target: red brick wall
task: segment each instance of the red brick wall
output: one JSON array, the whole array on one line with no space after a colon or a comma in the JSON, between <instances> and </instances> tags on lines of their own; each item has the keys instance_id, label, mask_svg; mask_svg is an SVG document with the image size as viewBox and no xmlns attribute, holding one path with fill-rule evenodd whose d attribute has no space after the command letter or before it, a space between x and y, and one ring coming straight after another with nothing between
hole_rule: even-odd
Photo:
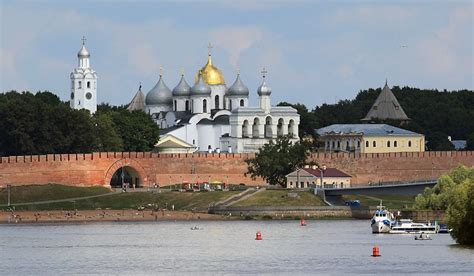
<instances>
[{"instance_id":1,"label":"red brick wall","mask_svg":"<svg viewBox=\"0 0 474 276\"><path fill-rule=\"evenodd\" d=\"M244 160L254 156L250 154L162 154L146 152L103 152L90 154L71 154L28 156L18 156L2 157L0 164L0 187L9 184L15 185L57 183L80 186L101 185L109 185L111 177L117 168L126 165L134 168L139 174L145 185L151 185L155 182L164 185L180 183L184 180L192 182L197 181L219 180L229 183L245 183L251 185L255 185L263 183L262 179L252 180L244 175L247 167ZM319 164L337 168L353 176L352 183L357 185L372 182L378 182L429 179L435 178L460 164L474 167L474 152L470 151L460 152L447 152L393 153L381 154L355 154L339 153L327 154L321 153L312 155L311 159ZM194 165L196 174L190 174Z\"/></svg>"}]
</instances>

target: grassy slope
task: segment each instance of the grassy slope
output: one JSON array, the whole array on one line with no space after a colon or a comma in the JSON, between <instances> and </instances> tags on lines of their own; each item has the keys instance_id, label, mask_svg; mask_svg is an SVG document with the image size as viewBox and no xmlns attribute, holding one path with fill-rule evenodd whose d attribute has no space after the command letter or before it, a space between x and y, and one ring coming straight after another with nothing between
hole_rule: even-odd
<instances>
[{"instance_id":1,"label":"grassy slope","mask_svg":"<svg viewBox=\"0 0 474 276\"><path fill-rule=\"evenodd\" d=\"M285 190L265 190L245 200L238 202L231 206L325 206L324 202L317 196L316 196L310 192L296 192ZM288 193L297 193L299 196L299 198L288 197Z\"/></svg>"},{"instance_id":2,"label":"grassy slope","mask_svg":"<svg viewBox=\"0 0 474 276\"><path fill-rule=\"evenodd\" d=\"M95 209L99 208L104 209L108 208L113 209L135 209L141 206L152 204L158 208L162 208L174 206L176 210L190 210L194 208L199 211L207 210L209 204L220 201L239 192L220 192L198 192L190 193L172 192L156 193L144 192L122 193L102 197L63 202L23 206L16 206L16 210L70 210L74 209L82 210ZM75 187L50 184L52 185L36 185L16 187L12 187L12 203L31 202L64 199L109 193L112 191L103 187ZM7 204L7 192L2 190L0 193L1 204Z\"/></svg>"},{"instance_id":3,"label":"grassy slope","mask_svg":"<svg viewBox=\"0 0 474 276\"><path fill-rule=\"evenodd\" d=\"M353 200L357 199L360 200L362 206L375 206L379 205L381 199L383 205L390 209L403 209L406 205L409 209L414 203L414 196L389 195L374 195L370 196L358 195L346 195L342 197L345 201L349 200Z\"/></svg>"},{"instance_id":4,"label":"grassy slope","mask_svg":"<svg viewBox=\"0 0 474 276\"><path fill-rule=\"evenodd\" d=\"M11 186L11 203L17 203L30 202L63 199L79 197L83 197L111 193L110 189L101 186L87 187L78 187L55 184L50 184L46 185L39 185L17 186ZM7 192L6 188L0 189L0 204L7 204Z\"/></svg>"}]
</instances>

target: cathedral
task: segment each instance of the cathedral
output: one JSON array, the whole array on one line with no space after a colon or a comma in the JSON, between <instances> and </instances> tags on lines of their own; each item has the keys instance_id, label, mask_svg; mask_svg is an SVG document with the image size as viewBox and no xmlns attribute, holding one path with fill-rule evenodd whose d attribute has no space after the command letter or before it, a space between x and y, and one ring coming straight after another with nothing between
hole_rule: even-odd
<instances>
[{"instance_id":1,"label":"cathedral","mask_svg":"<svg viewBox=\"0 0 474 276\"><path fill-rule=\"evenodd\" d=\"M256 91L259 98L259 106L249 107L249 90L238 73L232 85L227 87L223 74L214 64L209 50L207 62L197 73L194 84L190 87L182 72L180 82L171 90L165 83L162 70L155 86L145 95L142 91L141 85L128 107L129 110L141 110L149 114L162 130L160 140L156 145L159 151L165 153L189 153L198 151L213 152L246 153L257 152L259 148L271 140L284 135L289 135L293 141L299 141L298 130L300 116L293 107L279 107L271 106L270 96L272 91L266 81L266 70L262 70L262 82Z\"/></svg>"}]
</instances>

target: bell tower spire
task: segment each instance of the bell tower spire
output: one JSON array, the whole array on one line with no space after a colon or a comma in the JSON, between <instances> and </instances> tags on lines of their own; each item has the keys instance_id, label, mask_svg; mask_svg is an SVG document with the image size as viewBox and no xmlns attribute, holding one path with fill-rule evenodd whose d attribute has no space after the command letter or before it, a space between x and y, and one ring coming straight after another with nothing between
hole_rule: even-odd
<instances>
[{"instance_id":1,"label":"bell tower spire","mask_svg":"<svg viewBox=\"0 0 474 276\"><path fill-rule=\"evenodd\" d=\"M71 83L71 95L70 104L71 108L78 109L85 109L89 110L92 115L97 109L97 77L96 73L90 66L90 54L85 45L86 39L84 35L81 40L82 40L82 45L77 55L78 59L78 67L74 69L70 75Z\"/></svg>"}]
</instances>

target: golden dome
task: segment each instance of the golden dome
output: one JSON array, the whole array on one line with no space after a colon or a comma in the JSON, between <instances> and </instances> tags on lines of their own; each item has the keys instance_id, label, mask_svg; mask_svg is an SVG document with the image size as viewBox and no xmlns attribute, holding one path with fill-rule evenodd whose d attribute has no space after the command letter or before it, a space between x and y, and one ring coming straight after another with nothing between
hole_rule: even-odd
<instances>
[{"instance_id":1,"label":"golden dome","mask_svg":"<svg viewBox=\"0 0 474 276\"><path fill-rule=\"evenodd\" d=\"M208 61L206 65L198 71L198 72L195 79L195 83L199 82L198 81L200 76L202 75L205 82L209 85L214 85L225 84L224 78L220 70L212 64L212 58L210 54L208 56Z\"/></svg>"}]
</instances>

